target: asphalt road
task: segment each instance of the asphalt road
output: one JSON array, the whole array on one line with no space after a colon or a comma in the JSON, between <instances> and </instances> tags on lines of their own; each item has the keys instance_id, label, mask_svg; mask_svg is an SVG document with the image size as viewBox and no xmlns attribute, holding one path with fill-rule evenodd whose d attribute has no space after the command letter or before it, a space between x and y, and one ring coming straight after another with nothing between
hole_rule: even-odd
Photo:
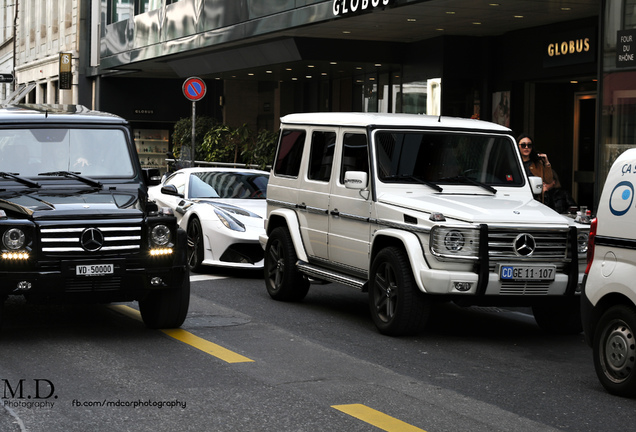
<instances>
[{"instance_id":1,"label":"asphalt road","mask_svg":"<svg viewBox=\"0 0 636 432\"><path fill-rule=\"evenodd\" d=\"M173 332L146 329L139 319L135 305L53 306L31 305L12 298L4 307L4 323L0 336L0 432L147 431L429 431L590 431L631 430L636 422L636 401L609 396L598 383L583 335L557 336L543 333L525 311L490 308L459 308L449 304L438 306L427 330L417 337L391 338L377 334L367 311L366 295L340 285L313 286L304 302L288 304L270 300L259 273L211 271L204 275L193 275L191 308L183 329Z\"/></svg>"}]
</instances>

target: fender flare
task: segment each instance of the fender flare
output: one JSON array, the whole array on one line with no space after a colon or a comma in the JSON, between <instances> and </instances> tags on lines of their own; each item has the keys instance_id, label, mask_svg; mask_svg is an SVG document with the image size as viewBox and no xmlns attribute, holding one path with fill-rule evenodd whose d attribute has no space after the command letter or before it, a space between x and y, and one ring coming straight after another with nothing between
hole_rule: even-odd
<instances>
[{"instance_id":1,"label":"fender flare","mask_svg":"<svg viewBox=\"0 0 636 432\"><path fill-rule=\"evenodd\" d=\"M397 240L402 244L405 249L411 266L411 270L417 285L422 292L427 292L421 276L421 269L430 269L424 255L424 246L416 234L398 229L386 228L388 229L381 229L375 232L371 246L371 261L369 267L370 270L373 259L382 248L379 244L382 237L389 237Z\"/></svg>"},{"instance_id":2,"label":"fender flare","mask_svg":"<svg viewBox=\"0 0 636 432\"><path fill-rule=\"evenodd\" d=\"M268 237L274 227L286 225L290 234L298 259L303 261L308 262L308 257L305 250L300 232L300 225L295 211L290 209L278 209L271 212L268 216L266 230ZM282 219L285 222L278 222Z\"/></svg>"}]
</instances>

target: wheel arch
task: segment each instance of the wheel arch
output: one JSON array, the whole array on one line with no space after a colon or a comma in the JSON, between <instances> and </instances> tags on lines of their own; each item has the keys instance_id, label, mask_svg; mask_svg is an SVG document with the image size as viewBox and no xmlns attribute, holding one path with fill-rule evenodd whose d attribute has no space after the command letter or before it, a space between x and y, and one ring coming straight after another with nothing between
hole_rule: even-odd
<instances>
[{"instance_id":1,"label":"wheel arch","mask_svg":"<svg viewBox=\"0 0 636 432\"><path fill-rule=\"evenodd\" d=\"M636 304L629 298L621 293L613 292L607 294L601 298L593 309L593 313L589 317L590 322L588 327L591 329L592 333L590 336L592 341L594 339L600 319L605 312L612 307L618 305L624 305L636 310Z\"/></svg>"},{"instance_id":2,"label":"wheel arch","mask_svg":"<svg viewBox=\"0 0 636 432\"><path fill-rule=\"evenodd\" d=\"M296 214L293 210L281 209L270 213L268 217L266 231L268 237L274 229L278 227L286 227L290 234L298 259L304 261L308 261L308 257L305 251L300 231L300 225Z\"/></svg>"},{"instance_id":3,"label":"wheel arch","mask_svg":"<svg viewBox=\"0 0 636 432\"><path fill-rule=\"evenodd\" d=\"M413 276L420 291L427 292L420 274L420 269L429 268L425 260L423 246L418 238L414 233L393 229L387 229L385 230L380 230L375 233L371 247L370 260L369 268L379 252L387 247L398 247L405 251L407 255Z\"/></svg>"}]
</instances>

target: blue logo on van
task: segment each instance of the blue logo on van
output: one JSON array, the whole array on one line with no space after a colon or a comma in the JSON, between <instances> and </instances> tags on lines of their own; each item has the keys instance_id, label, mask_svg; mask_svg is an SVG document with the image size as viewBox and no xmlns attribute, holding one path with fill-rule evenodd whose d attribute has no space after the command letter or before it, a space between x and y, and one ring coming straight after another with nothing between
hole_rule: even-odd
<instances>
[{"instance_id":1,"label":"blue logo on van","mask_svg":"<svg viewBox=\"0 0 636 432\"><path fill-rule=\"evenodd\" d=\"M609 208L613 215L620 216L626 214L631 207L634 200L634 187L631 182L623 181L617 184L610 195L609 202Z\"/></svg>"}]
</instances>

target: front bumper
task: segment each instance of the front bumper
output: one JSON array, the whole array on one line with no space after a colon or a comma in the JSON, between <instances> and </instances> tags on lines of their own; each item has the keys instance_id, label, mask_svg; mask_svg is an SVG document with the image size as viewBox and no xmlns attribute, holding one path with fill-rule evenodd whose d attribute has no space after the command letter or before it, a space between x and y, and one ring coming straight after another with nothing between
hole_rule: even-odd
<instances>
[{"instance_id":1,"label":"front bumper","mask_svg":"<svg viewBox=\"0 0 636 432\"><path fill-rule=\"evenodd\" d=\"M30 297L61 297L66 298L75 296L89 299L93 298L99 301L129 301L141 299L150 291L180 287L184 276L188 274L186 256L186 232L178 229L177 242L172 255L152 257L140 254L96 256L92 257L83 256L67 257L56 260L32 259L26 262L3 263L0 272L0 296L5 297L9 295L24 295ZM77 266L95 266L99 267L112 266L112 273L92 276L78 275Z\"/></svg>"}]
</instances>

